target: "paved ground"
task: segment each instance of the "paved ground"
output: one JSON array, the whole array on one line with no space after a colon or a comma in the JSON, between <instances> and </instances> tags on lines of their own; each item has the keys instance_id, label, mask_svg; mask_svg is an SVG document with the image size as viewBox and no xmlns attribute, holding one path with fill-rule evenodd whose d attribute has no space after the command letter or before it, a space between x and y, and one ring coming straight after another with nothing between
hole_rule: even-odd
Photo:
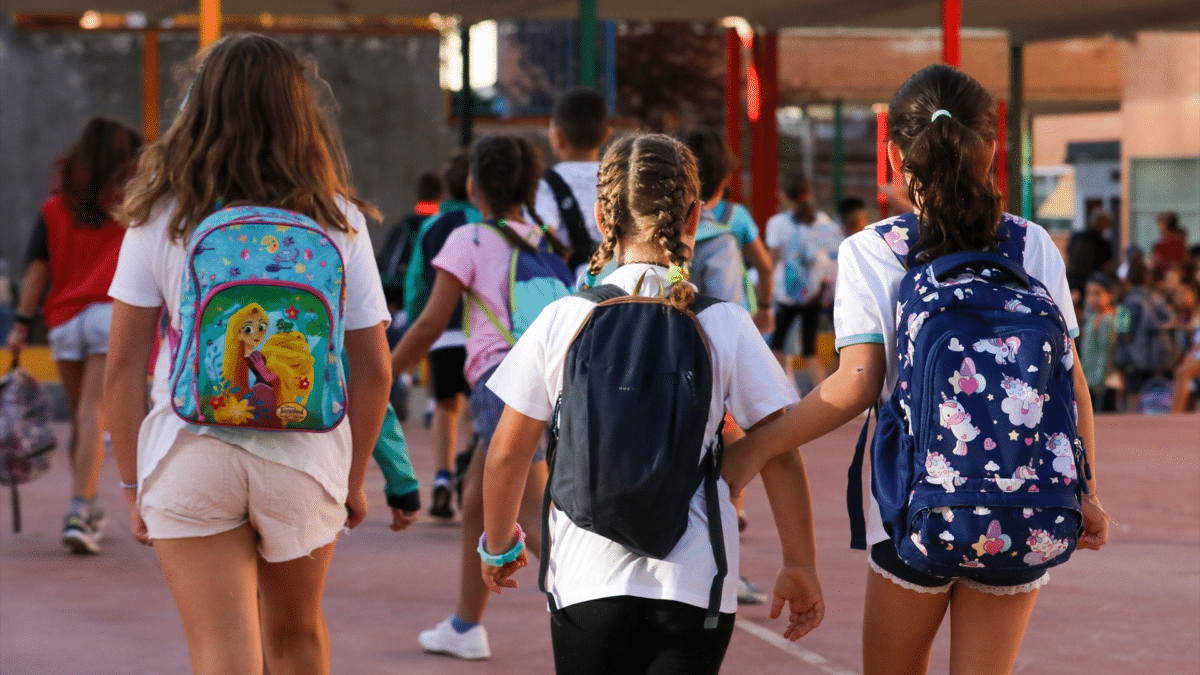
<instances>
[{"instance_id":1,"label":"paved ground","mask_svg":"<svg viewBox=\"0 0 1200 675\"><path fill-rule=\"evenodd\" d=\"M1016 673L1196 675L1200 666L1200 415L1149 417L1102 416L1097 425L1101 444L1099 466L1106 506L1121 522L1104 553L1084 552L1056 571L1040 598ZM114 515L102 556L69 557L57 539L68 486L65 453L58 453L51 473L22 489L25 531L12 534L7 499L0 508L0 673L7 675L175 675L189 672L182 629L152 550L133 542L121 504L115 465L105 465L101 494ZM531 568L518 575L523 587L494 600L487 617L494 655L490 662L468 663L422 654L414 636L451 612L458 570L456 528L425 521L398 535L388 529L380 475L373 471L368 480L373 509L367 521L339 544L326 593L325 608L331 632L334 673L357 675L552 673L546 611ZM824 625L793 647L774 637L783 624L768 620L765 607L743 608L724 669L726 673L821 675L858 673L865 555L847 548L848 524L843 505L845 469L858 429L853 423L805 449L816 500L821 572L829 610ZM757 484L748 495L752 525L743 537L743 573L764 584L772 579L779 555L764 495ZM417 423L406 424L415 461L423 476L431 475L428 433ZM933 673L946 673L949 634L944 626L935 648Z\"/></svg>"}]
</instances>

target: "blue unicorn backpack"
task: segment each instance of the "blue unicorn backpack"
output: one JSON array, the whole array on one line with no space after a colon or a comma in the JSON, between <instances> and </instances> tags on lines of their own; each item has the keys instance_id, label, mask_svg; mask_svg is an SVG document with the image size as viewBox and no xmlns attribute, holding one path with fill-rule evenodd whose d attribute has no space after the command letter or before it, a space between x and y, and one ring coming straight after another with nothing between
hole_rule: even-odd
<instances>
[{"instance_id":1,"label":"blue unicorn backpack","mask_svg":"<svg viewBox=\"0 0 1200 675\"><path fill-rule=\"evenodd\" d=\"M988 578L1061 564L1071 555L1083 530L1080 502L1089 472L1078 430L1072 370L1075 361L1065 320L1043 283L1027 274L1022 264L1026 221L1005 213L997 252L965 252L946 255L907 270L899 290L896 339L900 374L891 398L881 407L872 447L872 489L886 529L901 559L914 568L935 576ZM855 495L861 495L861 466L866 427L851 473L848 503L851 507L852 547L866 548L860 498L855 514ZM918 221L912 213L875 225L875 231L889 241L918 241ZM916 252L896 253L906 269Z\"/></svg>"},{"instance_id":2,"label":"blue unicorn backpack","mask_svg":"<svg viewBox=\"0 0 1200 675\"><path fill-rule=\"evenodd\" d=\"M180 329L172 341L171 391L174 411L186 421L197 424L261 430L326 431L336 426L345 414L346 390L342 360L344 332L345 272L340 250L319 224L302 214L278 208L241 206L219 210L202 221L191 236L181 290Z\"/></svg>"},{"instance_id":3,"label":"blue unicorn backpack","mask_svg":"<svg viewBox=\"0 0 1200 675\"><path fill-rule=\"evenodd\" d=\"M544 236L532 252L513 248L509 260L508 307L511 331L476 294L468 291L466 295L485 315L510 346L515 344L544 308L556 300L569 294L575 279L565 261L550 249ZM502 238L503 236L495 225L482 221L471 226L489 228ZM469 312L463 312L464 333L470 335ZM475 244L480 244L476 233Z\"/></svg>"}]
</instances>

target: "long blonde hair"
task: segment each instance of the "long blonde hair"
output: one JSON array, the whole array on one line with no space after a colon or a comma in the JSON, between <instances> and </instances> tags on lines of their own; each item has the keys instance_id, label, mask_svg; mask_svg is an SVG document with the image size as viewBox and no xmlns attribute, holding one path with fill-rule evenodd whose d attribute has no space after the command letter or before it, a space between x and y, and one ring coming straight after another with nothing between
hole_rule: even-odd
<instances>
[{"instance_id":1,"label":"long blonde hair","mask_svg":"<svg viewBox=\"0 0 1200 675\"><path fill-rule=\"evenodd\" d=\"M377 220L380 214L373 206L357 197L350 182L348 165L337 128L322 108L301 60L289 49L271 37L254 34L234 34L221 39L197 57L195 77L175 121L162 137L148 146L142 154L118 217L131 228L147 223L157 205L173 199L174 209L167 227L172 241L183 241L201 220L221 206L240 202L291 209L309 216L324 226L347 232L353 231L338 203L341 197ZM316 83L325 84L313 74Z\"/></svg>"},{"instance_id":2,"label":"long blonde hair","mask_svg":"<svg viewBox=\"0 0 1200 675\"><path fill-rule=\"evenodd\" d=\"M264 323L268 322L268 317L263 307L256 303L250 303L240 309L230 317L226 331L222 373L223 377L230 381L235 389L239 389L240 395L246 395L248 387L248 369L244 358L246 354L239 336L241 325L253 317L259 316Z\"/></svg>"}]
</instances>

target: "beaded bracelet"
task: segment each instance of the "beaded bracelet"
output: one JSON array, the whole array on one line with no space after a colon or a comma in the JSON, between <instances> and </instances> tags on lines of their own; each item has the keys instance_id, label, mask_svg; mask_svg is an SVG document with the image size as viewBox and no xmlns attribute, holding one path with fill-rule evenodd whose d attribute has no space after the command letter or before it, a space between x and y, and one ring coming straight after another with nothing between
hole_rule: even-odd
<instances>
[{"instance_id":1,"label":"beaded bracelet","mask_svg":"<svg viewBox=\"0 0 1200 675\"><path fill-rule=\"evenodd\" d=\"M494 555L488 554L485 547L486 541L486 532L482 533L479 540L478 551L483 562L488 565L494 567L501 567L516 560L517 558L524 549L526 537L525 533L518 522L516 525L517 535L517 541L512 548L502 554Z\"/></svg>"}]
</instances>

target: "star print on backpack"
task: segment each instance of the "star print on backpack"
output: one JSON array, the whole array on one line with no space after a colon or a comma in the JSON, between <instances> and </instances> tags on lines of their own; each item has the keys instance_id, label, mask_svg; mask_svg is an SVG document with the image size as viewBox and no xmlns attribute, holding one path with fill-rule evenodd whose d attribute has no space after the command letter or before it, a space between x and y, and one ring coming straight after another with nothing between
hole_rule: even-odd
<instances>
[{"instance_id":1,"label":"star print on backpack","mask_svg":"<svg viewBox=\"0 0 1200 675\"><path fill-rule=\"evenodd\" d=\"M1027 274L1022 264L1026 221L1005 213L997 252L956 252L908 270L899 287L896 344L900 377L891 397L881 408L872 446L872 488L886 530L901 557L910 566L934 576L984 578L1060 564L1070 556L1083 529L1080 502L1089 470L1077 429L1073 374L1074 358L1065 320L1043 284ZM905 267L916 258L908 243L919 241L917 217L908 213L873 226ZM862 514L853 512L861 471L852 475L849 493L854 547L866 548ZM855 460L859 470L866 440L865 428Z\"/></svg>"}]
</instances>

